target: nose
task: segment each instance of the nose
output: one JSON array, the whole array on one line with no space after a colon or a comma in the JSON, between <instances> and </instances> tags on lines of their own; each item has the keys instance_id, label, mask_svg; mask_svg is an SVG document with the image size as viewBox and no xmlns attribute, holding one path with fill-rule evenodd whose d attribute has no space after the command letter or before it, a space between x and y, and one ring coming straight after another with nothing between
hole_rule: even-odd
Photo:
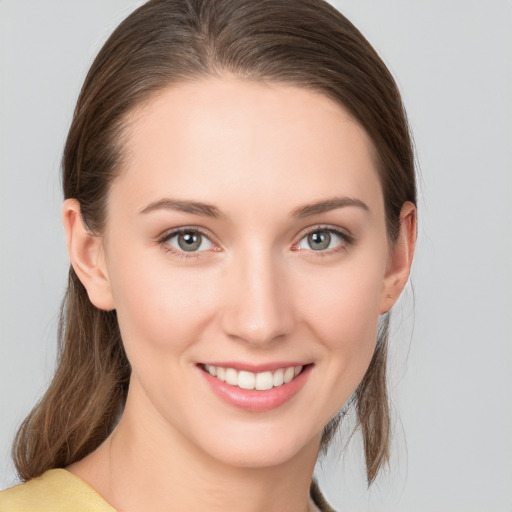
<instances>
[{"instance_id":1,"label":"nose","mask_svg":"<svg viewBox=\"0 0 512 512\"><path fill-rule=\"evenodd\" d=\"M291 333L294 327L294 318L291 292L286 274L285 263L274 257L269 252L257 251L252 251L250 255L246 254L234 259L228 270L229 276L227 280L226 294L222 314L222 328L227 335L255 346L265 346L278 339L282 339Z\"/></svg>"}]
</instances>

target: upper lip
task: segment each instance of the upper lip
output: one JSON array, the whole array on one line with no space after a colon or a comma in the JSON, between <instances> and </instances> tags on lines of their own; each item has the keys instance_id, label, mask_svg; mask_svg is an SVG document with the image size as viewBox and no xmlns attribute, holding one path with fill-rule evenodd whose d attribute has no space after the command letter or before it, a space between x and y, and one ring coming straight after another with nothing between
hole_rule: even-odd
<instances>
[{"instance_id":1,"label":"upper lip","mask_svg":"<svg viewBox=\"0 0 512 512\"><path fill-rule=\"evenodd\" d=\"M208 361L201 364L204 365L228 368L232 368L239 371L246 371L254 373L259 373L267 371L273 371L284 368L300 366L305 366L312 363L311 362L297 361L286 361L272 362L260 364L255 364L242 362L226 361Z\"/></svg>"}]
</instances>

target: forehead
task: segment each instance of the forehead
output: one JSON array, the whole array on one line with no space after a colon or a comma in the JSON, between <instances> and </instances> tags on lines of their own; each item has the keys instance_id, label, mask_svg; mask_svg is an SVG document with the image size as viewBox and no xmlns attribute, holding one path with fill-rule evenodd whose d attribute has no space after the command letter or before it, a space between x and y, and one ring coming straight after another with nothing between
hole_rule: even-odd
<instances>
[{"instance_id":1,"label":"forehead","mask_svg":"<svg viewBox=\"0 0 512 512\"><path fill-rule=\"evenodd\" d=\"M112 194L120 193L135 206L164 195L177 196L215 204L220 200L227 209L232 199L234 209L244 206L244 211L276 205L291 209L294 205L338 195L353 196L380 208L382 194L376 168L372 143L363 128L339 105L324 95L288 84L255 82L232 77L221 77L174 85L162 91L129 116L125 161L120 177L114 182Z\"/></svg>"}]
</instances>

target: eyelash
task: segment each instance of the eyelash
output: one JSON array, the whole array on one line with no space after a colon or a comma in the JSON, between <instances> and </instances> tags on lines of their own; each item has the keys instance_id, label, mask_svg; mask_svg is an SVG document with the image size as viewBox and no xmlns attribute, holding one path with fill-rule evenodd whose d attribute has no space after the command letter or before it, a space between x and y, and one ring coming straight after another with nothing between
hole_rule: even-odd
<instances>
[{"instance_id":1,"label":"eyelash","mask_svg":"<svg viewBox=\"0 0 512 512\"><path fill-rule=\"evenodd\" d=\"M314 233L322 232L325 233L333 234L340 239L339 245L332 249L316 251L312 249L306 249L306 253L308 257L327 257L339 252L346 251L355 241L354 237L347 232L331 226L325 225L318 225L303 233L300 238L298 243L293 245L296 247L305 238ZM300 251L304 251L304 249L295 248L294 250L298 252Z\"/></svg>"},{"instance_id":2,"label":"eyelash","mask_svg":"<svg viewBox=\"0 0 512 512\"><path fill-rule=\"evenodd\" d=\"M185 227L176 229L166 233L158 240L159 244L166 253L170 253L174 258L181 259L195 259L199 258L202 251L198 251L190 252L177 250L169 245L169 240L184 233L195 233L200 235L210 241L213 245L215 243L211 241L211 237L203 231L201 229L189 227Z\"/></svg>"},{"instance_id":3,"label":"eyelash","mask_svg":"<svg viewBox=\"0 0 512 512\"><path fill-rule=\"evenodd\" d=\"M312 249L306 250L309 257L325 257L342 251L346 251L350 245L354 243L354 238L351 234L336 228L329 226L319 225L303 233L299 240L292 250L298 252L305 249L296 248L304 238L314 233L323 232L336 235L341 241L338 247L333 249L316 251ZM196 259L200 257L201 253L207 251L190 251L190 252L178 250L169 245L169 240L184 233L196 233L207 239L212 244L214 244L209 235L199 228L183 227L166 233L158 239L158 242L165 252L171 253L174 258L183 259ZM214 249L215 252L220 249Z\"/></svg>"}]
</instances>

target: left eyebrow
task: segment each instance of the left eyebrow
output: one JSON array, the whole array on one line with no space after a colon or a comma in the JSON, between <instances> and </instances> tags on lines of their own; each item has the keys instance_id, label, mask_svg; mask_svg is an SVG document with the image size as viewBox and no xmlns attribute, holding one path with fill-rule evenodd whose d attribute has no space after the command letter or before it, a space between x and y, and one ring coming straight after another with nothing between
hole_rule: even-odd
<instances>
[{"instance_id":1,"label":"left eyebrow","mask_svg":"<svg viewBox=\"0 0 512 512\"><path fill-rule=\"evenodd\" d=\"M171 199L165 198L151 203L140 211L141 214L146 214L156 210L164 209L165 210L172 210L215 218L221 216L220 211L215 206L204 203L192 201Z\"/></svg>"},{"instance_id":2,"label":"left eyebrow","mask_svg":"<svg viewBox=\"0 0 512 512\"><path fill-rule=\"evenodd\" d=\"M368 206L364 202L359 199L350 197L336 197L329 199L320 201L302 206L296 209L292 212L291 216L297 218L302 218L327 212L335 209L347 207L357 207L362 209L367 212L370 211Z\"/></svg>"}]
</instances>

